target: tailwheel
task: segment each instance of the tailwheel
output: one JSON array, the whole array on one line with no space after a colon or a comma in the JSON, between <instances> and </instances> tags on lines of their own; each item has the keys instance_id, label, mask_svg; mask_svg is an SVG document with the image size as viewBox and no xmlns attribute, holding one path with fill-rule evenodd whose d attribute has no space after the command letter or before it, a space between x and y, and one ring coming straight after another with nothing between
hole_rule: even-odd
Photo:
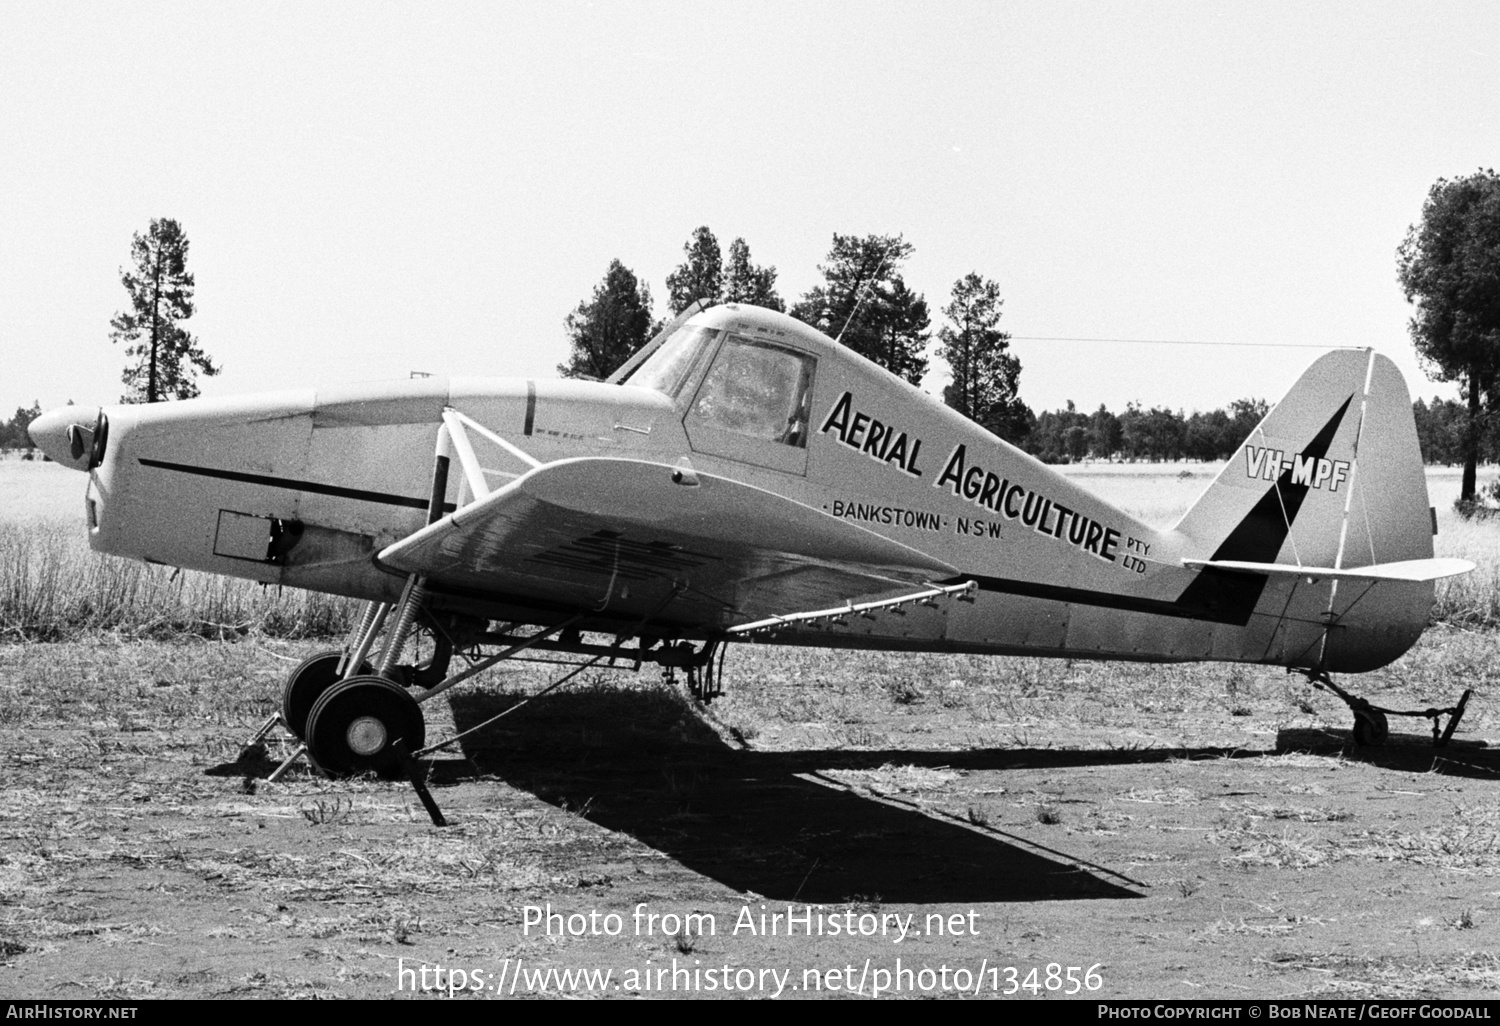
<instances>
[{"instance_id":1,"label":"tailwheel","mask_svg":"<svg viewBox=\"0 0 1500 1026\"><path fill-rule=\"evenodd\" d=\"M1354 714L1353 737L1356 744L1368 747L1378 747L1387 740L1389 733L1388 721L1384 713L1371 707L1367 709L1355 709Z\"/></svg>"},{"instance_id":2,"label":"tailwheel","mask_svg":"<svg viewBox=\"0 0 1500 1026\"><path fill-rule=\"evenodd\" d=\"M310 711L319 698L342 678L337 669L344 656L341 651L333 650L315 654L304 661L291 672L284 687L282 706L282 719L287 729L302 740L306 740L306 728ZM367 663L360 668L362 674L371 673Z\"/></svg>"},{"instance_id":3,"label":"tailwheel","mask_svg":"<svg viewBox=\"0 0 1500 1026\"><path fill-rule=\"evenodd\" d=\"M338 775L352 775L372 771L386 778L398 776L403 769L402 760L393 747L401 739L409 752L422 748L425 742L425 725L420 706L410 694L392 681L377 676L361 676L337 683L317 698L307 718L306 741L314 761L326 771Z\"/></svg>"},{"instance_id":4,"label":"tailwheel","mask_svg":"<svg viewBox=\"0 0 1500 1026\"><path fill-rule=\"evenodd\" d=\"M1455 706L1446 708L1428 708L1421 710L1398 710L1377 707L1365 699L1354 695L1335 684L1326 671L1318 669L1296 669L1288 668L1288 672L1302 672L1314 687L1333 693L1349 707L1354 717L1352 736L1356 746L1377 747L1385 743L1389 735L1388 716L1426 718L1432 721L1432 736L1434 747L1443 747L1448 743L1462 718L1473 691L1466 689ZM1440 728L1442 716L1448 716L1447 728Z\"/></svg>"}]
</instances>

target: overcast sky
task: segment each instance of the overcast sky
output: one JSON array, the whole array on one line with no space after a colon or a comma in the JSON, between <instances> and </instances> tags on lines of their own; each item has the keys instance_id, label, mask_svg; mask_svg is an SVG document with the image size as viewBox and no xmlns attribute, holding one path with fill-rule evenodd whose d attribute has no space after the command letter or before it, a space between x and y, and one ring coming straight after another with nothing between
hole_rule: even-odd
<instances>
[{"instance_id":1,"label":"overcast sky","mask_svg":"<svg viewBox=\"0 0 1500 1026\"><path fill-rule=\"evenodd\" d=\"M1373 346L1397 359L1416 395L1457 394L1421 375L1405 333L1409 310L1395 281L1395 251L1434 180L1494 165L1500 152L1500 3L481 3L6 3L0 22L0 418L19 405L116 402L124 356L108 339L110 317L127 304L118 271L153 216L177 218L190 240L198 310L188 325L225 370L202 386L209 395L427 373L550 377L567 352L562 322L618 258L644 279L665 313L665 282L693 228L708 224L724 245L742 235L791 301L814 284L833 233L902 233L916 248L904 274L938 316L956 279L972 270L999 282L1012 334ZM1278 399L1316 350L1018 341L1022 398L1035 409L1139 403L1206 410L1246 395Z\"/></svg>"}]
</instances>

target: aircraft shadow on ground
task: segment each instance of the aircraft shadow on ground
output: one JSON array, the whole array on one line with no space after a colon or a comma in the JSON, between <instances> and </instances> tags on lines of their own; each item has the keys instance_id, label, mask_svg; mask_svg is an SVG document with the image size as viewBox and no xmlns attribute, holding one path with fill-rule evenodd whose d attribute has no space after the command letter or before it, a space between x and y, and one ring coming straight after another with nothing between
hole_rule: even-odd
<instances>
[{"instance_id":1,"label":"aircraft shadow on ground","mask_svg":"<svg viewBox=\"0 0 1500 1026\"><path fill-rule=\"evenodd\" d=\"M1438 772L1484 779L1500 778L1500 750L1460 739L1437 749L1426 734L1395 731L1383 747L1356 747L1348 730L1286 729L1266 748L1196 747L1094 749L1012 748L959 751L918 749L757 751L732 748L668 692L599 689L544 697L462 742L463 760L436 760L431 779L441 803L442 787L494 776L604 827L630 835L693 870L730 888L775 900L830 904L862 899L926 904L1142 897L1144 886L1127 876L994 829L955 822L934 812L851 791L825 773L840 770L871 770L890 765L975 771L1143 766L1178 760L1249 759L1292 754L1347 758L1398 772ZM521 697L470 693L451 699L455 725L463 732L515 704ZM208 775L264 778L275 766L257 745L235 762L209 768Z\"/></svg>"},{"instance_id":2,"label":"aircraft shadow on ground","mask_svg":"<svg viewBox=\"0 0 1500 1026\"><path fill-rule=\"evenodd\" d=\"M1391 734L1384 744L1372 748L1354 744L1352 731L1308 728L1280 730L1277 740L1277 754L1300 753L1322 756L1340 756L1394 771L1420 773L1432 772L1490 780L1500 779L1500 748L1490 748L1485 742L1453 739L1445 746L1435 747L1430 733L1423 733L1413 724L1429 722L1412 719L1399 727L1393 725Z\"/></svg>"},{"instance_id":3,"label":"aircraft shadow on ground","mask_svg":"<svg viewBox=\"0 0 1500 1026\"><path fill-rule=\"evenodd\" d=\"M939 753L825 752L767 753L732 748L668 693L604 691L548 696L464 741L465 761L436 762L432 781L442 802L442 786L492 774L555 805L579 811L595 824L633 836L685 866L730 888L775 900L826 904L864 900L931 904L1141 897L1142 886L1127 877L994 830L973 827L848 790L832 780L814 777L821 770L935 762ZM513 704L514 698L470 694L453 698L454 722L461 732ZM996 766L1013 762L1015 753L996 753ZM946 765L966 753L945 752Z\"/></svg>"}]
</instances>

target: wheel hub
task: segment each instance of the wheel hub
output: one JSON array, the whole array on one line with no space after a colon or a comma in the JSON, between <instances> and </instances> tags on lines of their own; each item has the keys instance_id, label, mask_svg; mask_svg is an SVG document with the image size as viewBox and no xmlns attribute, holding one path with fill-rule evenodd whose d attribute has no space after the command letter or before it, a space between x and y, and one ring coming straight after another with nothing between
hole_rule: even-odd
<instances>
[{"instance_id":1,"label":"wheel hub","mask_svg":"<svg viewBox=\"0 0 1500 1026\"><path fill-rule=\"evenodd\" d=\"M368 757L375 755L382 751L387 743L388 735L385 725L378 718L370 716L362 716L355 719L350 725L346 733L346 739L350 750L359 756Z\"/></svg>"}]
</instances>

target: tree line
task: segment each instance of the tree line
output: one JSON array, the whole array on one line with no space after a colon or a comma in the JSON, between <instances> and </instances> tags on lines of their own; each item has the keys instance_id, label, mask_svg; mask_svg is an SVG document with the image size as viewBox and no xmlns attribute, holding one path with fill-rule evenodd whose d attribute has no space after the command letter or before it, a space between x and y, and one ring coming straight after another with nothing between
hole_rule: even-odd
<instances>
[{"instance_id":1,"label":"tree line","mask_svg":"<svg viewBox=\"0 0 1500 1026\"><path fill-rule=\"evenodd\" d=\"M906 283L901 269L914 249L901 235L835 235L827 257L818 268L823 280L789 306L776 289L777 269L755 264L743 237L731 242L727 262L714 233L705 225L695 230L684 246L684 261L667 277L668 307L673 317L701 299L706 305L737 301L786 312L916 386L927 373L929 344L936 335L938 357L948 363L952 379L943 396L946 403L1008 440L1019 442L1028 433L1033 419L1017 396L1020 362L1009 351L1010 336L998 328L1003 303L996 283L972 272L956 282L942 314L947 321L934 332L928 301ZM601 284L564 320L571 353L558 369L563 376L605 378L651 338L666 322L653 318L650 288L618 260L613 260Z\"/></svg>"},{"instance_id":2,"label":"tree line","mask_svg":"<svg viewBox=\"0 0 1500 1026\"><path fill-rule=\"evenodd\" d=\"M1470 413L1466 402L1435 397L1428 401L1416 400L1413 405L1417 434L1425 462L1430 464L1461 465L1466 464ZM1481 463L1500 462L1500 418L1485 415L1482 411L1478 424L1476 458Z\"/></svg>"},{"instance_id":3,"label":"tree line","mask_svg":"<svg viewBox=\"0 0 1500 1026\"><path fill-rule=\"evenodd\" d=\"M32 445L27 432L30 423L42 413L39 401L33 403L31 407L18 407L10 420L0 424L0 449L31 449Z\"/></svg>"},{"instance_id":4,"label":"tree line","mask_svg":"<svg viewBox=\"0 0 1500 1026\"><path fill-rule=\"evenodd\" d=\"M1222 459L1233 453L1267 409L1263 400L1242 399L1224 410L1190 414L1132 404L1119 416L1103 408L1085 415L1074 408L1034 414L1018 396L1021 362L1010 350L1010 335L999 328L1003 304L998 284L974 271L955 281L936 331L927 299L907 284L901 270L915 248L902 235L834 235L827 256L818 268L822 280L789 306L776 289L777 269L755 264L744 238L734 239L726 262L713 230L702 225L683 244L684 260L666 279L669 314L676 316L696 301L749 303L790 314L910 383L919 384L928 372L930 343L936 338L935 356L946 363L951 377L943 392L944 402L997 435L1050 463L1088 458L1137 460ZM624 362L666 323L653 317L650 288L616 259L595 291L565 319L571 357L557 368L563 376L603 378Z\"/></svg>"},{"instance_id":5,"label":"tree line","mask_svg":"<svg viewBox=\"0 0 1500 1026\"><path fill-rule=\"evenodd\" d=\"M1269 409L1265 400L1240 399L1223 409L1187 414L1161 407L1146 409L1133 402L1118 416L1102 405L1092 413L1079 412L1070 400L1065 409L1045 412L1035 417L1020 447L1046 463L1065 463L1093 459L1158 462L1184 460L1216 461L1232 457Z\"/></svg>"},{"instance_id":6,"label":"tree line","mask_svg":"<svg viewBox=\"0 0 1500 1026\"><path fill-rule=\"evenodd\" d=\"M755 264L743 237L731 242L727 260L711 228L702 225L683 244L684 260L666 279L669 312L674 317L698 299L706 303L743 302L790 314L909 382L919 384L929 369L929 343L936 336L936 357L947 363L951 378L942 395L946 404L1048 464L1095 459L1139 461L1222 460L1233 456L1269 408L1263 399L1243 398L1219 410L1187 413L1132 403L1119 415L1102 406L1091 413L1080 412L1071 400L1065 409L1035 413L1019 398L1020 360L1009 350L1010 335L999 328L1003 304L998 285L974 271L955 282L935 333L927 300L906 283L901 270L914 248L902 235L835 235L825 261L817 267L823 280L790 306L776 291L777 269ZM616 259L592 294L565 319L571 357L557 369L563 376L605 378L666 324L653 316L650 287ZM1412 404L1425 463L1464 463L1474 405L1436 398ZM1493 417L1477 430L1478 456L1487 461L1500 459L1500 417ZM1417 259L1412 241L1403 248L1402 283L1409 283Z\"/></svg>"}]
</instances>

